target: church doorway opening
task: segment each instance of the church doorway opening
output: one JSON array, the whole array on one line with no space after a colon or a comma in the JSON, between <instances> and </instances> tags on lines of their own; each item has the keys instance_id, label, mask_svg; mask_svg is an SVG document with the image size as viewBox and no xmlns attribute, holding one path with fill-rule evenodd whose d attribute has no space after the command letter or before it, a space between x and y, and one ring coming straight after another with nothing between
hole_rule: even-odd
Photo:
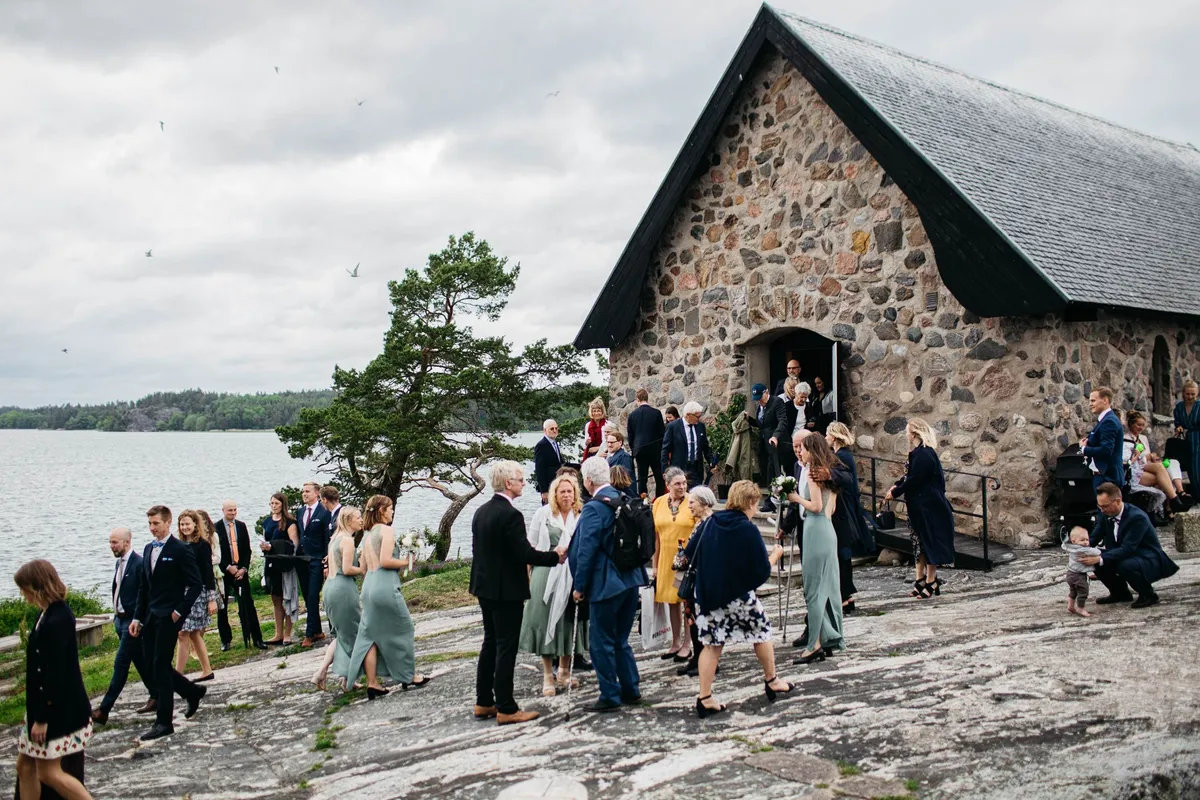
<instances>
[{"instance_id":1,"label":"church doorway opening","mask_svg":"<svg viewBox=\"0 0 1200 800\"><path fill-rule=\"evenodd\" d=\"M841 406L838 345L835 341L806 328L787 328L763 333L743 345L746 356L747 386L763 382L773 393L788 376L787 364L794 360L800 364L799 379L814 388L818 377L825 386L829 398L824 412L841 420Z\"/></svg>"}]
</instances>

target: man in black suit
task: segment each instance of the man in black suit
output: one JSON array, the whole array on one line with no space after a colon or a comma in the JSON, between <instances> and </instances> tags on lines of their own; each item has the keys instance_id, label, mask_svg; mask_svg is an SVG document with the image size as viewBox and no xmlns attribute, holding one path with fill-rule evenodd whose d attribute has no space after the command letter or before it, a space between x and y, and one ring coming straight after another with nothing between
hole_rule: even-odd
<instances>
[{"instance_id":1,"label":"man in black suit","mask_svg":"<svg viewBox=\"0 0 1200 800\"><path fill-rule=\"evenodd\" d=\"M1173 575L1180 569L1163 551L1152 523L1146 513L1131 505L1123 503L1121 491L1116 484L1109 482L1100 485L1097 491L1097 503L1103 515L1090 537L1090 546L1103 548L1102 556L1081 556L1080 563L1094 567L1095 576L1109 589L1109 596L1096 600L1098 604L1124 603L1132 600L1131 588L1139 594L1130 607L1138 609L1156 605L1161 601L1151 585L1156 581Z\"/></svg>"},{"instance_id":2,"label":"man in black suit","mask_svg":"<svg viewBox=\"0 0 1200 800\"><path fill-rule=\"evenodd\" d=\"M674 421L666 426L660 456L661 465L664 472L671 467L678 467L683 470L687 476L689 488L704 483L706 479L706 468L714 467L717 461L709 443L704 423L699 420L703 409L698 402L687 402L683 409L683 418Z\"/></svg>"},{"instance_id":3,"label":"man in black suit","mask_svg":"<svg viewBox=\"0 0 1200 800\"><path fill-rule=\"evenodd\" d=\"M130 636L142 638L146 662L151 670L157 704L155 725L140 739L146 741L172 734L174 694L178 694L187 701L185 719L194 716L207 689L187 679L173 668L176 641L184 621L203 587L191 548L170 535L172 515L168 507L153 506L147 513L149 528L154 540L143 551L136 611L129 627Z\"/></svg>"},{"instance_id":4,"label":"man in black suit","mask_svg":"<svg viewBox=\"0 0 1200 800\"><path fill-rule=\"evenodd\" d=\"M300 646L310 649L315 642L324 639L320 616L320 596L324 580L324 560L326 556L330 537L329 524L331 516L320 502L321 486L314 482L306 482L302 489L302 505L297 508L295 513L301 541L300 553L310 559L307 563L307 572L302 564L297 572L304 598L307 616L305 636Z\"/></svg>"},{"instance_id":5,"label":"man in black suit","mask_svg":"<svg viewBox=\"0 0 1200 800\"><path fill-rule=\"evenodd\" d=\"M513 676L524 606L530 596L527 566L556 566L565 556L565 547L549 552L535 550L527 541L524 517L512 503L523 491L524 477L520 464L510 461L503 461L494 465L491 472L492 498L477 510L472 521L472 558L469 592L479 600L484 626L484 636L477 667L475 717L482 720L495 717L500 725L523 723L537 718L539 713L520 710L513 696Z\"/></svg>"},{"instance_id":6,"label":"man in black suit","mask_svg":"<svg viewBox=\"0 0 1200 800\"><path fill-rule=\"evenodd\" d=\"M785 395L784 385L787 379L794 377L799 381L801 373L801 365L797 360L793 359L787 362L786 369L786 377L778 382L773 396L783 398Z\"/></svg>"},{"instance_id":7,"label":"man in black suit","mask_svg":"<svg viewBox=\"0 0 1200 800\"><path fill-rule=\"evenodd\" d=\"M536 487L543 505L547 504L549 488L559 470L563 465L563 461L557 440L559 429L557 422L552 419L546 419L543 424L543 438L538 441L533 448L534 456L534 466Z\"/></svg>"},{"instance_id":8,"label":"man in black suit","mask_svg":"<svg viewBox=\"0 0 1200 800\"><path fill-rule=\"evenodd\" d=\"M655 494L665 493L665 484L661 462L661 450L666 426L661 412L648 403L648 392L644 387L636 390L636 408L630 413L627 423L627 438L634 461L636 476L637 492L651 500L655 497L649 493L649 477L652 472L655 482Z\"/></svg>"},{"instance_id":9,"label":"man in black suit","mask_svg":"<svg viewBox=\"0 0 1200 800\"><path fill-rule=\"evenodd\" d=\"M320 492L321 504L329 514L329 520L327 540L332 540L333 535L336 531L338 519L342 508L340 501L340 493L338 489L330 484L321 488Z\"/></svg>"},{"instance_id":10,"label":"man in black suit","mask_svg":"<svg viewBox=\"0 0 1200 800\"><path fill-rule=\"evenodd\" d=\"M244 646L265 650L248 575L252 554L248 529L245 523L237 519L238 509L236 502L227 499L222 505L222 519L215 524L219 547L219 565L223 582L223 592L227 602L221 605L218 612L218 627L223 651L229 651L232 641L232 632L229 620L229 599L233 598L237 605Z\"/></svg>"},{"instance_id":11,"label":"man in black suit","mask_svg":"<svg viewBox=\"0 0 1200 800\"><path fill-rule=\"evenodd\" d=\"M108 688L98 707L91 712L92 719L99 724L105 724L114 705L127 681L130 663L135 667L150 696L149 700L139 709L138 713L148 713L156 709L154 686L151 682L151 672L144 658L142 643L130 635L129 628L137 607L142 561L142 557L132 549L130 528L117 527L110 532L109 547L117 560L111 587L114 612L114 624L119 641L113 664L113 674Z\"/></svg>"},{"instance_id":12,"label":"man in black suit","mask_svg":"<svg viewBox=\"0 0 1200 800\"><path fill-rule=\"evenodd\" d=\"M746 413L747 419L752 426L759 429L760 441L760 461L765 482L765 486L769 487L774 478L781 474L779 449L781 441L790 448L790 432L788 428L788 420L783 401L777 396L770 395L765 385L757 382L752 388L751 395L756 404L755 414ZM769 493L764 495L759 509L765 513L775 512L775 505Z\"/></svg>"}]
</instances>

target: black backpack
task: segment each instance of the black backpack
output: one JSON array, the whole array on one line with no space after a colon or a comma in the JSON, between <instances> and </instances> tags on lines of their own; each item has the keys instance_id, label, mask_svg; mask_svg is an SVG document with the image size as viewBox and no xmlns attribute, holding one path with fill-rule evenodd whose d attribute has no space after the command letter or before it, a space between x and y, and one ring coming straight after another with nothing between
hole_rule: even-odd
<instances>
[{"instance_id":1,"label":"black backpack","mask_svg":"<svg viewBox=\"0 0 1200 800\"><path fill-rule=\"evenodd\" d=\"M611 508L615 514L613 533L613 544L610 556L617 569L621 571L628 571L645 565L653 556L656 540L656 533L651 508L639 498L634 499L623 493L619 499L615 501L608 497L599 496L594 498Z\"/></svg>"}]
</instances>

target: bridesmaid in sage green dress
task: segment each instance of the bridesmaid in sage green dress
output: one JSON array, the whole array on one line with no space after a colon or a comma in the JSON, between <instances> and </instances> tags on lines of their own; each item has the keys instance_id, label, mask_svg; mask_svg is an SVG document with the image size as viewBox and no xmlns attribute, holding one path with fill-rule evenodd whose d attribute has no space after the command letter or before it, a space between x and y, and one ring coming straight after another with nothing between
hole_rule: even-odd
<instances>
[{"instance_id":1,"label":"bridesmaid in sage green dress","mask_svg":"<svg viewBox=\"0 0 1200 800\"><path fill-rule=\"evenodd\" d=\"M836 533L831 520L838 499L829 480L836 458L824 437L814 432L803 437L800 455L802 462L809 467L807 482L788 498L801 505L807 512L804 520L802 538L803 566L803 587L808 618L808 639L804 652L793 663L806 664L827 658L831 650L843 647L841 595Z\"/></svg>"},{"instance_id":2,"label":"bridesmaid in sage green dress","mask_svg":"<svg viewBox=\"0 0 1200 800\"><path fill-rule=\"evenodd\" d=\"M415 673L414 626L402 594L400 570L408 566L408 559L400 558L399 543L391 526L395 508L390 498L376 494L368 500L364 517L365 535L362 540L360 560L366 572L361 594L362 613L349 665L347 682L366 672L369 701L389 692L378 682L381 676L391 677L400 683L403 689L420 687L428 683L430 679Z\"/></svg>"},{"instance_id":3,"label":"bridesmaid in sage green dress","mask_svg":"<svg viewBox=\"0 0 1200 800\"><path fill-rule=\"evenodd\" d=\"M363 521L360 509L345 505L339 514L337 528L327 550L328 577L323 590L323 600L327 617L335 633L335 638L317 681L319 688L325 689L325 673L331 659L333 673L343 678L347 689L353 682L349 670L350 662L361 618L358 589L354 576L363 575L365 571L360 567L355 546L355 534L362 530Z\"/></svg>"},{"instance_id":4,"label":"bridesmaid in sage green dress","mask_svg":"<svg viewBox=\"0 0 1200 800\"><path fill-rule=\"evenodd\" d=\"M574 647L570 642L573 625L565 612L556 620L551 641L546 643L550 609L544 598L547 583L554 569L570 569L565 563L554 567L533 566L530 575L530 598L525 605L519 639L519 651L543 657L543 695L548 697L568 688L571 678L572 656L586 652L585 644L588 640L588 622L579 621ZM554 479L549 488L549 503L538 510L531 521L528 536L530 544L538 550L552 550L560 545L568 546L582 507L580 490L573 477L564 475ZM555 657L559 663L557 683L553 673Z\"/></svg>"}]
</instances>

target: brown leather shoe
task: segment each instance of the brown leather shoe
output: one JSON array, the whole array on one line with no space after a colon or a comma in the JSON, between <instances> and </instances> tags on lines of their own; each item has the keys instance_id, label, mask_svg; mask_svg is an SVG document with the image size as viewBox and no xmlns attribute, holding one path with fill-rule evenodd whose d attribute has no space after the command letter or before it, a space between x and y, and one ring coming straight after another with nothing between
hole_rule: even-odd
<instances>
[{"instance_id":1,"label":"brown leather shoe","mask_svg":"<svg viewBox=\"0 0 1200 800\"><path fill-rule=\"evenodd\" d=\"M486 706L474 705L474 715L477 720L485 720L497 717L497 710L496 706Z\"/></svg>"},{"instance_id":2,"label":"brown leather shoe","mask_svg":"<svg viewBox=\"0 0 1200 800\"><path fill-rule=\"evenodd\" d=\"M110 713L99 707L96 708L91 711L91 719L96 723L102 725L107 724Z\"/></svg>"},{"instance_id":3,"label":"brown leather shoe","mask_svg":"<svg viewBox=\"0 0 1200 800\"><path fill-rule=\"evenodd\" d=\"M157 711L157 700L153 698L149 698L143 706L138 709L136 713L141 714L153 713Z\"/></svg>"},{"instance_id":4,"label":"brown leather shoe","mask_svg":"<svg viewBox=\"0 0 1200 800\"><path fill-rule=\"evenodd\" d=\"M505 725L525 723L536 719L540 716L540 712L530 711L518 711L512 714L497 713L497 720L499 725Z\"/></svg>"},{"instance_id":5,"label":"brown leather shoe","mask_svg":"<svg viewBox=\"0 0 1200 800\"><path fill-rule=\"evenodd\" d=\"M302 641L300 646L303 648L312 648L314 644L312 639L305 637Z\"/></svg>"}]
</instances>

